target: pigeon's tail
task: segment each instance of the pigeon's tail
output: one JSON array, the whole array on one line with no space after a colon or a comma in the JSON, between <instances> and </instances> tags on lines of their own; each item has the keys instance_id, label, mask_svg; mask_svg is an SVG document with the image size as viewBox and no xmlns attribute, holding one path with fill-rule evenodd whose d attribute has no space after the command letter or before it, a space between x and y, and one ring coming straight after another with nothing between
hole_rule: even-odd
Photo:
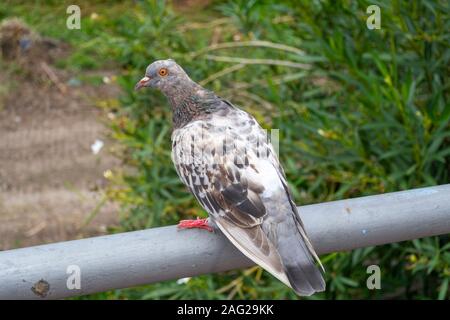
<instances>
[{"instance_id":1,"label":"pigeon's tail","mask_svg":"<svg viewBox=\"0 0 450 320\"><path fill-rule=\"evenodd\" d=\"M287 277L292 287L299 296L309 296L317 292L325 291L325 283L321 269L316 264L317 257L300 223L293 219L290 221L285 221L278 224L278 231L277 248Z\"/></svg>"}]
</instances>

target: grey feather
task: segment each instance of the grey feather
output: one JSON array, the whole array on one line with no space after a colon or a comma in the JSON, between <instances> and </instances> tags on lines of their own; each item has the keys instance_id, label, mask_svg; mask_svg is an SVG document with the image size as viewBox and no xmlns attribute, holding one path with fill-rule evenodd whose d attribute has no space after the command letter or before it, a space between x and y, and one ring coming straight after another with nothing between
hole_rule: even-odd
<instances>
[{"instance_id":1,"label":"grey feather","mask_svg":"<svg viewBox=\"0 0 450 320\"><path fill-rule=\"evenodd\" d=\"M294 290L298 295L309 295L325 289L325 283L321 271L316 264L320 262L309 240L294 203L282 168L271 144L267 140L266 134L253 117L195 83L187 75L174 61L162 60L154 63L147 68L146 81L156 76L159 67L167 68L167 77L151 81L153 86L159 89L169 98L174 114L174 130L172 134L172 158L179 176L210 216L213 221L239 250Z\"/></svg>"}]
</instances>

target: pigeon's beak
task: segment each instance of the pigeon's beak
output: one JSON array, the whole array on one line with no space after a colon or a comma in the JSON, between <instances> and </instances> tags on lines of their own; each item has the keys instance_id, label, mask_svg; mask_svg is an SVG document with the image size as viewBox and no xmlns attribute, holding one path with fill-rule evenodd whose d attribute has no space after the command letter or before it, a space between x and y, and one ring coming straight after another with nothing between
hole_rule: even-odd
<instances>
[{"instance_id":1,"label":"pigeon's beak","mask_svg":"<svg viewBox=\"0 0 450 320\"><path fill-rule=\"evenodd\" d=\"M135 86L135 90L138 90L143 87L147 86L147 85L150 81L151 79L148 77L146 76L142 78Z\"/></svg>"}]
</instances>

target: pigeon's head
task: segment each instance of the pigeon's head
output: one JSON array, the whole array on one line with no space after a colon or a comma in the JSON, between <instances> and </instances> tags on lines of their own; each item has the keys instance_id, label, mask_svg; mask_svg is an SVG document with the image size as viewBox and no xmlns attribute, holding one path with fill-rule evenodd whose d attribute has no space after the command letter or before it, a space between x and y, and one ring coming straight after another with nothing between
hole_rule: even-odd
<instances>
[{"instance_id":1,"label":"pigeon's head","mask_svg":"<svg viewBox=\"0 0 450 320\"><path fill-rule=\"evenodd\" d=\"M148 66L146 70L145 75L135 86L135 90L145 87L150 87L158 89L164 92L170 91L170 89L182 83L189 82L190 79L184 70L172 59L166 60L158 60L152 63Z\"/></svg>"}]
</instances>

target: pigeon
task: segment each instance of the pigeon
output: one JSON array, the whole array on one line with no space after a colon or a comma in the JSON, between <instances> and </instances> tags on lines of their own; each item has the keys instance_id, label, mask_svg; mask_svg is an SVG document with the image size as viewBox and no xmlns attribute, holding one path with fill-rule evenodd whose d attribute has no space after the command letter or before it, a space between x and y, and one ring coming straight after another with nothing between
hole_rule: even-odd
<instances>
[{"instance_id":1,"label":"pigeon","mask_svg":"<svg viewBox=\"0 0 450 320\"><path fill-rule=\"evenodd\" d=\"M172 108L172 159L179 177L209 215L208 219L186 220L180 221L179 228L199 228L211 231L217 228L245 255L292 289L300 296L308 296L325 290L324 269L307 235L291 193L282 167L265 131L251 115L193 81L181 67L172 59L155 61L148 66L144 76L135 86L136 90L146 87L156 88L166 96Z\"/></svg>"}]
</instances>

